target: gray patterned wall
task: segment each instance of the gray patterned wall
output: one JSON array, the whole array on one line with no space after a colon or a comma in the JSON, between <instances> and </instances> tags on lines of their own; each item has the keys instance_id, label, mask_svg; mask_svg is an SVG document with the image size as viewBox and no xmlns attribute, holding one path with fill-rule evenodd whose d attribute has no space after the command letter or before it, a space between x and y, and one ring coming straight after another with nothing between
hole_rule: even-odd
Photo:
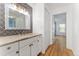
<instances>
[{"instance_id":1,"label":"gray patterned wall","mask_svg":"<svg viewBox=\"0 0 79 59\"><path fill-rule=\"evenodd\" d=\"M26 31L28 30L5 30L5 11L4 4L0 3L0 36L1 36L14 35L23 33L27 33L32 32L30 30Z\"/></svg>"}]
</instances>

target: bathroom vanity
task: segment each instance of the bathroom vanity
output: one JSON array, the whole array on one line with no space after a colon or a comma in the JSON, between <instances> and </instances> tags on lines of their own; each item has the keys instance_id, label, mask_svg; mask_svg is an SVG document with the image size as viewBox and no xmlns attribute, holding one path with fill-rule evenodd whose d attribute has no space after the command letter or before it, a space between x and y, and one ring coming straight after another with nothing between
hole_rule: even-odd
<instances>
[{"instance_id":1,"label":"bathroom vanity","mask_svg":"<svg viewBox=\"0 0 79 59\"><path fill-rule=\"evenodd\" d=\"M0 11L1 9L0 18L1 18L0 21L0 56L34 56L38 55L39 51L40 53L42 49L42 36L43 35L39 34L32 33L32 8L28 5L25 3L7 3L3 4L0 4L0 9L1 7Z\"/></svg>"},{"instance_id":2,"label":"bathroom vanity","mask_svg":"<svg viewBox=\"0 0 79 59\"><path fill-rule=\"evenodd\" d=\"M42 50L42 38L41 34L37 34L29 33L29 34L15 35L10 36L0 37L0 56L37 56Z\"/></svg>"}]
</instances>

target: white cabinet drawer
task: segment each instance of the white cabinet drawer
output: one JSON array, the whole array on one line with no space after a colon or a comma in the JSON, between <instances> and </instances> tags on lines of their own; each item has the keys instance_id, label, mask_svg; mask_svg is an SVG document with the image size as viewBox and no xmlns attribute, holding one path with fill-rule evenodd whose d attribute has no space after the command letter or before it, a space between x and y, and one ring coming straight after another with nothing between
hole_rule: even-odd
<instances>
[{"instance_id":1,"label":"white cabinet drawer","mask_svg":"<svg viewBox=\"0 0 79 59\"><path fill-rule=\"evenodd\" d=\"M12 51L18 50L18 42L15 42L17 43L13 43L5 46L0 47L0 55L4 55Z\"/></svg>"},{"instance_id":2,"label":"white cabinet drawer","mask_svg":"<svg viewBox=\"0 0 79 59\"><path fill-rule=\"evenodd\" d=\"M10 52L4 55L7 56L19 56L19 51L17 50Z\"/></svg>"},{"instance_id":3,"label":"white cabinet drawer","mask_svg":"<svg viewBox=\"0 0 79 59\"><path fill-rule=\"evenodd\" d=\"M20 48L25 47L27 45L33 44L31 43L34 41L35 37L27 39L26 39L19 42L20 44Z\"/></svg>"}]
</instances>

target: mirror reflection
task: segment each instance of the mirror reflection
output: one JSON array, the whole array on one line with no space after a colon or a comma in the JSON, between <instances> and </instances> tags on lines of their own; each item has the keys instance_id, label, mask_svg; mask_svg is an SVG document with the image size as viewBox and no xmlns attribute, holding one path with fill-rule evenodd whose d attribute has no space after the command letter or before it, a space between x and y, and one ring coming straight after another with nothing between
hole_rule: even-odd
<instances>
[{"instance_id":1,"label":"mirror reflection","mask_svg":"<svg viewBox=\"0 0 79 59\"><path fill-rule=\"evenodd\" d=\"M31 15L32 11L30 11L29 12L30 8L27 9L27 8L20 4L5 4L5 17L6 15L5 23L8 25L4 27L6 27L6 29L25 29L30 30L31 28L31 17L32 13ZM29 9L29 10L28 10L28 9Z\"/></svg>"}]
</instances>

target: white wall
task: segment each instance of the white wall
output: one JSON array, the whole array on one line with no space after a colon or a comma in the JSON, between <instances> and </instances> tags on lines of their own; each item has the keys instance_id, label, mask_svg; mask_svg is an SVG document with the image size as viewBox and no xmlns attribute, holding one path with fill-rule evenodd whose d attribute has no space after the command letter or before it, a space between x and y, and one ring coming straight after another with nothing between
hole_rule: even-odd
<instances>
[{"instance_id":1,"label":"white wall","mask_svg":"<svg viewBox=\"0 0 79 59\"><path fill-rule=\"evenodd\" d=\"M44 4L42 3L35 3L37 4L33 3L28 4L31 6L32 6L33 10L33 14L32 17L33 15L32 21L33 19L33 32L36 33L40 33L44 34Z\"/></svg>"},{"instance_id":2,"label":"white wall","mask_svg":"<svg viewBox=\"0 0 79 59\"><path fill-rule=\"evenodd\" d=\"M33 26L33 33L37 33L42 34L42 38L43 38L41 45L42 43L42 50L44 50L44 4L42 3L35 3L37 4L33 3L28 4L31 6L33 11L31 12L33 12L32 16Z\"/></svg>"},{"instance_id":3,"label":"white wall","mask_svg":"<svg viewBox=\"0 0 79 59\"><path fill-rule=\"evenodd\" d=\"M44 32L45 38L43 39L45 39L44 43L45 41L45 49L47 49L47 48L50 44L50 15L49 11L45 8L45 12L44 13L45 17L44 21L45 19L44 24Z\"/></svg>"},{"instance_id":4,"label":"white wall","mask_svg":"<svg viewBox=\"0 0 79 59\"><path fill-rule=\"evenodd\" d=\"M42 51L45 51L50 43L51 42L52 44L52 39L50 37L50 16L49 12L45 9L45 5L42 3L35 3L37 4L33 3L35 4L31 3L28 5L32 6L33 10L33 33L39 33L43 35L42 38L43 36L42 45ZM50 39L51 39L51 40L50 41Z\"/></svg>"},{"instance_id":5,"label":"white wall","mask_svg":"<svg viewBox=\"0 0 79 59\"><path fill-rule=\"evenodd\" d=\"M50 44L53 44L54 42L54 32L53 27L54 29L54 25L53 21L55 20L52 20L52 13L49 9L47 4L45 4L45 7L49 16L50 17L47 17L51 19L50 20L48 19L49 23L50 22L48 25L50 28ZM53 30L53 31L52 32L52 30Z\"/></svg>"},{"instance_id":6,"label":"white wall","mask_svg":"<svg viewBox=\"0 0 79 59\"><path fill-rule=\"evenodd\" d=\"M73 19L72 17L73 21L73 42L72 43L75 55L78 55L79 57L79 4L73 4L73 13L72 11L73 15Z\"/></svg>"}]
</instances>

